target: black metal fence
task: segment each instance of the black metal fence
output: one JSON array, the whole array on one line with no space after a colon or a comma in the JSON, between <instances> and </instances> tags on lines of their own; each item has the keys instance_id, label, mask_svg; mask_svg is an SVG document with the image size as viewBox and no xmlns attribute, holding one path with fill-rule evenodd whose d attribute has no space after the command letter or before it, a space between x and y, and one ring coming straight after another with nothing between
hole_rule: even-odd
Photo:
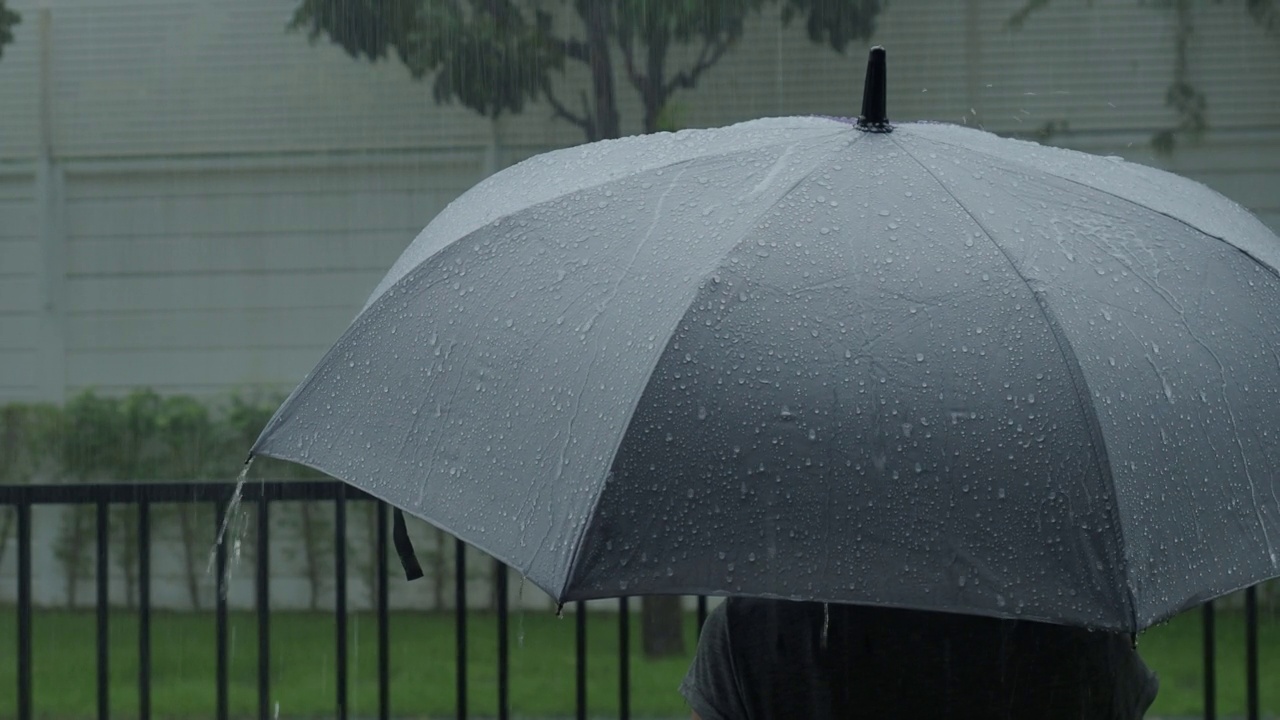
<instances>
[{"instance_id":1,"label":"black metal fence","mask_svg":"<svg viewBox=\"0 0 1280 720\"><path fill-rule=\"evenodd\" d=\"M109 507L114 504L132 505L137 508L138 586L138 718L151 720L150 507L162 503L212 503L218 528L223 527L235 493L235 484L220 483L175 483L0 486L0 505L13 506L17 514L17 720L32 719L32 542L31 513L34 505L94 505L96 509L96 670L98 718L110 718L109 695L108 605ZM330 502L334 507L335 716L341 720L348 718L346 503L379 501L343 483L324 481L256 481L243 484L241 502L258 505L255 550L255 604L257 627L257 713L260 720L271 719L270 688L269 505L276 501ZM388 507L378 502L376 517L376 603L378 682L378 719L390 718L388 604ZM215 550L216 675L213 690L216 719L228 719L228 611L226 597L227 543L219 543ZM467 586L465 544L455 540L456 717L468 719L467 650ZM498 716L503 720L510 717L507 572L496 572ZM1246 701L1248 720L1259 720L1257 588L1245 591ZM1204 719L1216 719L1215 610L1213 602L1203 605ZM619 666L619 718L630 718L629 647L629 598L618 598ZM576 718L587 718L586 605L578 602L575 626ZM705 596L697 601L698 625L705 620L707 609Z\"/></svg>"}]
</instances>

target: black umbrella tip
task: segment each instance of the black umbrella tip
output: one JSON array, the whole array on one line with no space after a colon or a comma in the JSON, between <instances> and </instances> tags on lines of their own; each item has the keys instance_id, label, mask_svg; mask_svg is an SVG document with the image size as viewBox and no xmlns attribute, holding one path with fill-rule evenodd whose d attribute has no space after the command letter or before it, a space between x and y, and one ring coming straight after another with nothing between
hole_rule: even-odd
<instances>
[{"instance_id":1,"label":"black umbrella tip","mask_svg":"<svg viewBox=\"0 0 1280 720\"><path fill-rule=\"evenodd\" d=\"M886 54L883 46L875 46L870 51L864 86L862 112L857 122L858 128L870 132L892 132L892 127L888 122L886 106Z\"/></svg>"}]
</instances>

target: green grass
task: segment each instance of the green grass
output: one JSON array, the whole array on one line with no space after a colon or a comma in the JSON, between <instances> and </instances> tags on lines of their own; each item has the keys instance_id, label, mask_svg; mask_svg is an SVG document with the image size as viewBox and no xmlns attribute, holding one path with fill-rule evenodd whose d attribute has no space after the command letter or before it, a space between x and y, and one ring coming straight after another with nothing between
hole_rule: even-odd
<instances>
[{"instance_id":1,"label":"green grass","mask_svg":"<svg viewBox=\"0 0 1280 720\"><path fill-rule=\"evenodd\" d=\"M1192 610L1177 617L1167 624L1150 629L1139 638L1139 651L1147 662L1160 676L1161 689L1149 716L1199 716L1203 712L1203 654L1201 612ZM1243 716L1245 712L1245 638L1243 612L1220 609L1215 620L1217 709L1219 716ZM1264 716L1280 716L1280 615L1273 610L1262 609L1259 614L1259 677L1260 707Z\"/></svg>"},{"instance_id":2,"label":"green grass","mask_svg":"<svg viewBox=\"0 0 1280 720\"><path fill-rule=\"evenodd\" d=\"M61 719L96 717L96 617L93 612L40 610L33 621L33 703L39 718ZM455 711L455 640L452 614L394 613L391 618L391 710L396 717L452 717ZM560 620L548 611L513 612L510 618L510 704L519 716L572 716L575 696L574 621L571 614ZM271 702L279 704L281 718L332 717L335 699L334 618L324 613L279 612L271 615ZM152 618L152 714L158 718L206 718L214 711L215 631L213 614L155 613ZM632 613L631 706L635 716L662 717L687 716L687 710L676 690L690 657L648 662L639 655L639 613ZM592 613L588 625L588 700L593 716L618 712L618 622L615 614ZM495 716L497 697L497 632L495 615L476 612L468 619L468 703L472 715ZM255 615L236 612L229 616L229 703L232 716L247 717L257 712L257 636ZM113 716L135 717L138 709L137 615L113 611L110 624L110 699ZM365 613L349 616L349 699L352 716L372 716L377 710L376 619ZM16 613L12 606L0 609L0 719L16 715ZM687 623L688 648L695 646L695 624L691 615Z\"/></svg>"},{"instance_id":3,"label":"green grass","mask_svg":"<svg viewBox=\"0 0 1280 720\"><path fill-rule=\"evenodd\" d=\"M96 708L94 613L40 610L34 619L33 688L37 717L64 720L95 717ZM397 612L391 617L391 702L397 717L437 718L453 716L455 679L453 615ZM510 617L511 706L516 716L572 716L574 705L574 623L571 615L562 620L545 611L527 611ZM152 712L156 718L205 718L214 708L214 622L211 614L155 613L152 622ZM279 703L281 718L332 717L334 698L334 623L326 613L280 613L272 615L272 703ZM1151 716L1200 715L1203 696L1199 613L1189 613L1141 636L1140 651L1161 676L1162 688ZM687 717L687 709L675 690L690 658L648 661L639 655L639 616L632 614L631 711L638 717ZM592 716L617 713L617 616L598 612L588 619L588 693ZM475 612L469 621L468 700L473 715L494 715L496 708L496 622L494 616ZM112 614L110 632L112 716L137 716L137 626L135 614L121 611ZM256 623L252 613L231 613L229 701L233 716L248 717L256 711ZM371 614L357 614L349 619L351 711L356 716L371 716L377 709L376 623ZM1219 715L1241 715L1244 710L1243 621L1239 612L1220 612L1217 622ZM1265 715L1280 713L1280 617L1264 609L1260 623L1261 697ZM15 716L16 650L16 614L11 606L0 611L0 717ZM690 649L695 641L692 614L686 624Z\"/></svg>"}]
</instances>

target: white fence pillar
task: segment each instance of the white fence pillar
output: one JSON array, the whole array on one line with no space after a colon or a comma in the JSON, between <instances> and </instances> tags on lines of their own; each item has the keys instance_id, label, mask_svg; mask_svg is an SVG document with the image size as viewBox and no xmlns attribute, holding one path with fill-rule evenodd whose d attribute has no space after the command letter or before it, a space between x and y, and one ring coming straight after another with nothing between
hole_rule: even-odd
<instances>
[{"instance_id":1,"label":"white fence pillar","mask_svg":"<svg viewBox=\"0 0 1280 720\"><path fill-rule=\"evenodd\" d=\"M39 133L40 142L35 174L41 270L38 280L40 296L37 347L38 368L37 389L42 400L60 403L66 399L66 293L67 254L64 218L65 175L55 156L53 114L52 18L50 8L40 8L38 12L39 61L38 65L40 102Z\"/></svg>"}]
</instances>

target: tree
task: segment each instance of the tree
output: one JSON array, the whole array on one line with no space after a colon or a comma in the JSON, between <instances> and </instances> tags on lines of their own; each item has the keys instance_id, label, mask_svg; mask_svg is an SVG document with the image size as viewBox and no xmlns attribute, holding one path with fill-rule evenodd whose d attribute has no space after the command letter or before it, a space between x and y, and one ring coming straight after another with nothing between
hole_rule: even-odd
<instances>
[{"instance_id":1,"label":"tree","mask_svg":"<svg viewBox=\"0 0 1280 720\"><path fill-rule=\"evenodd\" d=\"M354 57L377 62L394 53L417 79L433 76L433 91L437 102L457 102L487 117L521 113L529 102L545 100L555 116L580 128L588 142L621 136L615 81L615 56L621 63L624 78L642 102L644 133L658 131L665 106L678 91L692 88L740 39L748 16L776 5L785 24L804 17L810 39L842 52L851 41L869 38L885 0L489 0L302 0L289 27L307 32L313 41L324 35ZM583 93L574 107L553 79L575 63L589 72L591 93ZM671 67L669 52L676 46L695 46L695 60L681 67Z\"/></svg>"},{"instance_id":2,"label":"tree","mask_svg":"<svg viewBox=\"0 0 1280 720\"><path fill-rule=\"evenodd\" d=\"M289 27L307 32L313 42L323 34L353 57L377 62L394 53L417 80L432 76L435 100L444 103L456 101L482 115L496 119L504 113L519 114L531 101L544 100L555 116L581 129L587 142L622 136L615 76L615 56L620 59L623 77L642 102L644 133L659 131L674 94L694 87L741 38L748 15L776 6L785 25L803 17L810 39L842 53L851 41L869 38L885 0L421 0L302 0ZM642 608L645 654L657 656L683 652L679 598L644 598ZM575 109L554 79L574 63L588 71L591 93L583 92ZM669 52L678 45L697 48L693 62L673 68Z\"/></svg>"},{"instance_id":3,"label":"tree","mask_svg":"<svg viewBox=\"0 0 1280 720\"><path fill-rule=\"evenodd\" d=\"M66 402L60 415L61 422L48 439L51 447L56 447L55 462L58 476L62 482L82 484L112 479L112 473L121 465L125 436L119 399L100 397L90 391L85 391ZM61 526L53 547L55 556L61 562L64 573L67 608L75 608L78 601L79 580L91 577L91 551L95 547L92 532L95 517L93 505L77 504L63 510ZM126 583L127 592L132 593L133 583Z\"/></svg>"},{"instance_id":4,"label":"tree","mask_svg":"<svg viewBox=\"0 0 1280 720\"><path fill-rule=\"evenodd\" d=\"M49 455L51 446L60 441L57 428L60 421L59 408L49 404L26 404L16 403L0 407L0 484L28 484L50 469ZM0 507L0 564L4 563L17 513L13 506Z\"/></svg>"},{"instance_id":5,"label":"tree","mask_svg":"<svg viewBox=\"0 0 1280 720\"><path fill-rule=\"evenodd\" d=\"M0 56L3 56L3 47L13 41L13 27L20 23L22 17L17 13L7 9L5 0L0 0Z\"/></svg>"}]
</instances>

